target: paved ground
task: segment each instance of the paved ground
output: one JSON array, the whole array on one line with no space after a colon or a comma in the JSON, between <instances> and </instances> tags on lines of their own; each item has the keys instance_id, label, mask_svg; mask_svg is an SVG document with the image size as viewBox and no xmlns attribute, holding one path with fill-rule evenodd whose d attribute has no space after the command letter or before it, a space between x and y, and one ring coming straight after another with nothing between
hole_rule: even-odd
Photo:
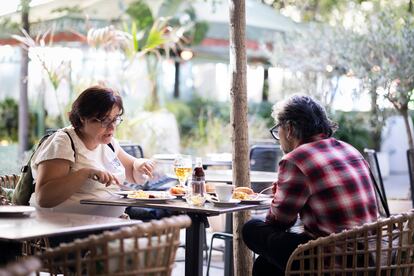
<instances>
[{"instance_id":1,"label":"paved ground","mask_svg":"<svg viewBox=\"0 0 414 276\"><path fill-rule=\"evenodd\" d=\"M391 174L387 177L383 179L384 184L386 192L387 198L392 199L409 199L410 191L409 177L408 172L407 173L397 174Z\"/></svg>"},{"instance_id":2,"label":"paved ground","mask_svg":"<svg viewBox=\"0 0 414 276\"><path fill-rule=\"evenodd\" d=\"M213 250L211 255L213 255L209 274L211 276L216 276L224 274L224 268L223 255L221 252ZM184 276L185 272L185 266L184 259L185 253L184 248L179 248L177 252L177 256L175 264L175 268L173 270L172 276ZM214 247L219 247L224 245L223 241L219 240L214 240ZM181 243L184 244L185 238L185 231L182 230L180 237ZM206 275L207 267L207 261L204 257L203 275ZM211 237L211 231L207 231L207 240L210 241Z\"/></svg>"},{"instance_id":3,"label":"paved ground","mask_svg":"<svg viewBox=\"0 0 414 276\"><path fill-rule=\"evenodd\" d=\"M397 213L407 211L412 209L412 203L410 197L410 188L409 177L408 172L403 174L390 174L388 177L384 178L384 184L387 198L391 213Z\"/></svg>"}]
</instances>

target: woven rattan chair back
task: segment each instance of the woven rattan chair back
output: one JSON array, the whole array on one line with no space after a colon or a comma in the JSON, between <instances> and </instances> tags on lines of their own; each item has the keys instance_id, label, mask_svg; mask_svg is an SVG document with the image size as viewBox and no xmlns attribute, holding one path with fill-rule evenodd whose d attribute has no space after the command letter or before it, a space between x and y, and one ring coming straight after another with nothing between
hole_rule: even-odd
<instances>
[{"instance_id":1,"label":"woven rattan chair back","mask_svg":"<svg viewBox=\"0 0 414 276\"><path fill-rule=\"evenodd\" d=\"M38 238L22 242L22 253L21 251L22 256L29 256L34 255L40 252L45 250L46 248L50 246L47 238ZM20 176L14 175L6 175L0 176L0 187L4 188L8 190L13 190L16 186ZM0 205L12 205L11 199L11 195L5 194L12 191L3 191L2 189L3 194L0 194Z\"/></svg>"},{"instance_id":2,"label":"woven rattan chair back","mask_svg":"<svg viewBox=\"0 0 414 276\"><path fill-rule=\"evenodd\" d=\"M6 188L9 189L14 189L16 186L19 179L19 176L14 174L10 175L6 175L0 176L0 187Z\"/></svg>"},{"instance_id":3,"label":"woven rattan chair back","mask_svg":"<svg viewBox=\"0 0 414 276\"><path fill-rule=\"evenodd\" d=\"M320 238L299 246L290 256L285 273L286 276L311 276L362 275L366 276L371 275L385 275L392 276L402 275L414 275L414 209L409 212L396 215L383 219L381 219L376 222L362 225L350 230Z\"/></svg>"},{"instance_id":4,"label":"woven rattan chair back","mask_svg":"<svg viewBox=\"0 0 414 276\"><path fill-rule=\"evenodd\" d=\"M147 223L141 223L131 227L127 227L111 232L107 231L99 235L92 235L84 239L80 239L68 244L62 244L57 247L48 249L40 256L44 263L44 268L54 275L58 273L80 275L171 275L174 264L177 249L179 245L179 237L180 229L190 226L191 222L190 218L184 215L161 219L159 220L154 220Z\"/></svg>"},{"instance_id":5,"label":"woven rattan chair back","mask_svg":"<svg viewBox=\"0 0 414 276\"><path fill-rule=\"evenodd\" d=\"M31 257L20 259L20 260L9 264L5 267L4 268L0 268L0 275L5 276L17 276L36 275L34 274L41 266L41 261L36 257Z\"/></svg>"},{"instance_id":6,"label":"woven rattan chair back","mask_svg":"<svg viewBox=\"0 0 414 276\"><path fill-rule=\"evenodd\" d=\"M0 176L0 205L12 205L11 201L13 193L19 179L19 176L13 174L11 175L4 175Z\"/></svg>"}]
</instances>

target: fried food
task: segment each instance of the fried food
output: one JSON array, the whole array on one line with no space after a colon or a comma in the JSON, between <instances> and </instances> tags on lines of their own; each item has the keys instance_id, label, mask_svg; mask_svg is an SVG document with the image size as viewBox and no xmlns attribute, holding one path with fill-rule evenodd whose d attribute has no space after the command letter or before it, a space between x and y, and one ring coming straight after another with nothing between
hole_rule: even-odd
<instances>
[{"instance_id":1,"label":"fried food","mask_svg":"<svg viewBox=\"0 0 414 276\"><path fill-rule=\"evenodd\" d=\"M233 195L232 197L233 199L244 200L249 199L249 195L247 193L239 191L235 191L234 193L233 191Z\"/></svg>"},{"instance_id":2,"label":"fried food","mask_svg":"<svg viewBox=\"0 0 414 276\"><path fill-rule=\"evenodd\" d=\"M130 198L135 198L140 199L145 198L143 199L148 198L150 198L150 194L147 193L142 190L137 190L139 191L135 191L127 196Z\"/></svg>"},{"instance_id":3,"label":"fried food","mask_svg":"<svg viewBox=\"0 0 414 276\"><path fill-rule=\"evenodd\" d=\"M186 194L186 189L184 187L178 186L174 186L176 187L172 187L170 190L170 193L173 195L181 195Z\"/></svg>"},{"instance_id":4,"label":"fried food","mask_svg":"<svg viewBox=\"0 0 414 276\"><path fill-rule=\"evenodd\" d=\"M254 194L254 192L251 188L247 187L237 187L236 189L235 187L235 192L242 192L248 194L246 195L250 195Z\"/></svg>"}]
</instances>

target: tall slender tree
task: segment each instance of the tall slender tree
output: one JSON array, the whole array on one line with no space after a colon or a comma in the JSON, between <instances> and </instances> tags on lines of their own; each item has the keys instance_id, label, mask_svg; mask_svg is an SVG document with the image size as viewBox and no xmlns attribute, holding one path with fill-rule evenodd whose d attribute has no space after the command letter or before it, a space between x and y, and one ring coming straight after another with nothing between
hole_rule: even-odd
<instances>
[{"instance_id":1,"label":"tall slender tree","mask_svg":"<svg viewBox=\"0 0 414 276\"><path fill-rule=\"evenodd\" d=\"M18 135L19 145L19 157L22 158L25 152L28 148L29 136L29 123L28 100L28 66L29 62L28 49L21 47L21 59L20 82L19 105ZM30 31L29 14L30 0L21 0L20 4L21 6L21 15L22 27L29 35Z\"/></svg>"},{"instance_id":2,"label":"tall slender tree","mask_svg":"<svg viewBox=\"0 0 414 276\"><path fill-rule=\"evenodd\" d=\"M246 69L247 59L246 61L245 30L246 26L245 11L245 0L229 0L230 26L230 60L231 84L230 89L232 109L231 116L232 136L233 182L238 186L250 186L249 165L249 161L248 150L249 152L247 113ZM233 244L234 253L235 275L249 275L252 270L252 259L251 252L242 241L241 232L244 223L249 219L250 213L248 211L235 213L234 217L233 233L234 237Z\"/></svg>"}]
</instances>

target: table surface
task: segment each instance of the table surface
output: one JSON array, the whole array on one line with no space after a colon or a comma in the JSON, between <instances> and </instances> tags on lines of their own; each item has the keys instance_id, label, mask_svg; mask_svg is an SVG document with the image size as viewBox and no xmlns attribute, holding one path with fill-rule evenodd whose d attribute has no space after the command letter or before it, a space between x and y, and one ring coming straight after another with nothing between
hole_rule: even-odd
<instances>
[{"instance_id":1,"label":"table surface","mask_svg":"<svg viewBox=\"0 0 414 276\"><path fill-rule=\"evenodd\" d=\"M164 203L150 203L136 199L123 198L118 196L111 196L106 198L92 199L87 199L79 201L82 204L102 205L119 206L129 206L144 207L165 209L182 212L196 214L202 214L208 216L213 216L225 213L230 213L243 210L261 209L265 209L269 208L270 203L271 199L264 201L260 204L238 204L233 206L227 207L217 207L212 203L207 202L202 207L193 206L189 205L185 200L181 199L176 199L170 200Z\"/></svg>"},{"instance_id":2,"label":"table surface","mask_svg":"<svg viewBox=\"0 0 414 276\"><path fill-rule=\"evenodd\" d=\"M19 241L31 239L39 237L46 237L79 232L86 232L98 230L117 228L123 226L130 226L141 222L138 220L129 220L111 217L107 217L69 213L56 212L43 210L38 210L27 216L12 217L10 216L0 216L0 240L12 240Z\"/></svg>"},{"instance_id":3,"label":"table surface","mask_svg":"<svg viewBox=\"0 0 414 276\"><path fill-rule=\"evenodd\" d=\"M205 170L205 178L206 182L217 182L232 183L233 179L233 174L232 170ZM277 180L278 176L278 173L274 172L258 171L250 171L250 181L256 183L272 183Z\"/></svg>"}]
</instances>

